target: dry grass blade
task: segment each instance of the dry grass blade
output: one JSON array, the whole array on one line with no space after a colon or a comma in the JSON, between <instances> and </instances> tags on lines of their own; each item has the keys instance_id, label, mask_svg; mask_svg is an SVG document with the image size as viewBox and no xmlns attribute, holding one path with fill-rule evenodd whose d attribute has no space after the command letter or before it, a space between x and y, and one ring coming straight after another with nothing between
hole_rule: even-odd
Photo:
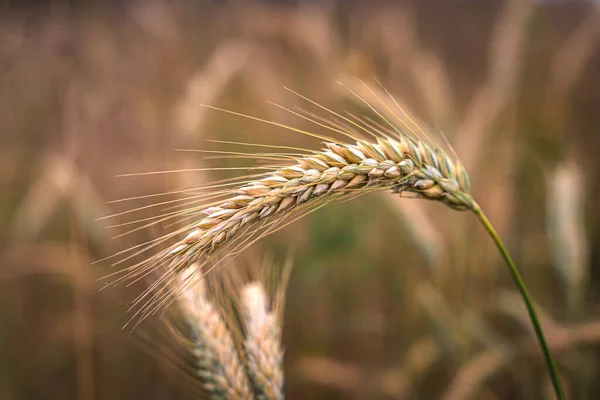
<instances>
[{"instance_id":1,"label":"dry grass blade","mask_svg":"<svg viewBox=\"0 0 600 400\"><path fill-rule=\"evenodd\" d=\"M400 366L374 371L370 368L362 366L349 362L342 362L319 356L304 356L295 362L295 371L304 381L318 384L330 388L334 388L345 393L347 397L366 396L365 391L371 396L397 399L410 398L414 389L413 385L420 380L435 363L440 359L441 351L432 338L425 337L412 345L408 350Z\"/></svg>"},{"instance_id":2,"label":"dry grass blade","mask_svg":"<svg viewBox=\"0 0 600 400\"><path fill-rule=\"evenodd\" d=\"M535 11L533 4L513 0L505 2L505 8L495 25L490 50L490 58L488 78L484 85L476 92L461 125L457 130L460 134L457 140L457 149L461 154L464 165L472 172L488 141L492 126L514 93L521 66L522 59L521 55L526 44L528 21Z\"/></svg>"},{"instance_id":3,"label":"dry grass blade","mask_svg":"<svg viewBox=\"0 0 600 400\"><path fill-rule=\"evenodd\" d=\"M550 249L555 261L554 265L564 285L567 294L568 312L577 313L581 311L584 305L586 282L588 278L588 245L586 239L584 210L585 188L585 181L582 170L574 161L568 161L556 167L548 177L547 216L548 231L551 244Z\"/></svg>"},{"instance_id":4,"label":"dry grass blade","mask_svg":"<svg viewBox=\"0 0 600 400\"><path fill-rule=\"evenodd\" d=\"M445 400L463 400L472 398L493 375L502 371L518 358L538 355L535 351L534 340L528 337L524 337L511 345L503 345L480 352L461 368L458 372L443 398ZM549 347L556 352L563 352L571 350L575 345L591 344L596 345L600 340L600 322L594 320L571 327L564 327L549 319L549 324L545 326Z\"/></svg>"},{"instance_id":5,"label":"dry grass blade","mask_svg":"<svg viewBox=\"0 0 600 400\"><path fill-rule=\"evenodd\" d=\"M589 61L594 54L600 42L600 7L593 5L591 11L565 41L557 53L552 64L552 80L554 89L561 99L568 96L577 80L581 75L585 68L589 65Z\"/></svg>"},{"instance_id":6,"label":"dry grass blade","mask_svg":"<svg viewBox=\"0 0 600 400\"><path fill-rule=\"evenodd\" d=\"M187 134L199 131L205 115L204 110L198 110L198 105L212 102L221 92L226 85L242 70L254 49L249 44L242 42L228 42L221 45L216 49L203 69L197 72L187 84L184 95L174 109L174 124L181 133Z\"/></svg>"}]
</instances>

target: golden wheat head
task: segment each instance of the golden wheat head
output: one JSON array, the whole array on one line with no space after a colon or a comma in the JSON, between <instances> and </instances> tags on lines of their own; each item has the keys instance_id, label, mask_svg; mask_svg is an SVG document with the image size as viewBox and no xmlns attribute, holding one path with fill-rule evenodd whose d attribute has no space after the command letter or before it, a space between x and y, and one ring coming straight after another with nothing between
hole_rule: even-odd
<instances>
[{"instance_id":1,"label":"golden wheat head","mask_svg":"<svg viewBox=\"0 0 600 400\"><path fill-rule=\"evenodd\" d=\"M133 254L125 258L122 262L166 243L167 246L142 262L128 268L120 279L132 279L147 275L158 270L162 273L157 282L135 302L143 305L138 312L143 318L168 303L177 294L177 290L165 289L179 273L194 263L205 272L233 257L255 241L318 208L334 200L352 197L379 190L385 190L441 202L456 210L469 210L475 206L469 191L469 178L463 166L448 146L449 153L440 146L398 106L398 110L394 111L382 102L393 118L386 117L378 111L376 105L367 104L380 122L367 117L346 116L336 113L302 96L297 95L334 115L334 119L328 120L287 110L298 116L349 140L341 140L226 110L218 110L323 139L324 148L314 151L302 149L302 154L261 153L252 155L262 160L277 160L277 164L259 168L267 171L229 180L220 181L196 190L205 192L189 197L179 210L159 215L149 223L135 229L140 229L159 222L179 219L189 221L185 226L147 244L138 246ZM282 146L265 145L272 148L290 149Z\"/></svg>"}]
</instances>

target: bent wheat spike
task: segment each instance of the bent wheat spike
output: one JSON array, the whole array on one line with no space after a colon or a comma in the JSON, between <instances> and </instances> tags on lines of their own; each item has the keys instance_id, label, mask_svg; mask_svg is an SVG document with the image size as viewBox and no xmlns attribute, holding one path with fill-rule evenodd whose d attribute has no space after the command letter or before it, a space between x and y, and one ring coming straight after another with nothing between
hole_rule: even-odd
<instances>
[{"instance_id":1,"label":"bent wheat spike","mask_svg":"<svg viewBox=\"0 0 600 400\"><path fill-rule=\"evenodd\" d=\"M301 150L306 154L278 156L286 165L263 167L270 172L253 176L236 187L227 185L220 190L190 197L190 201L178 205L183 210L170 211L131 231L136 231L151 225L180 217L187 219L199 218L187 226L137 249L135 253L120 262L147 251L179 236L184 236L152 257L125 270L125 274L121 279L138 279L164 267L168 270L151 289L164 286L189 264L196 263L202 267L210 263L221 263L223 257L233 256L255 240L278 229L286 220L344 196L364 194L376 190L389 189L396 193L410 193L423 198L439 201L457 210L471 210L474 204L469 192L469 177L458 159L453 159L428 137L419 138L413 132L404 134L401 130L387 121L391 128L387 134L382 126L377 135L358 118L351 119L342 117L348 124L346 133L332 123L327 124L305 117L316 124L358 140L350 144L271 122L265 122L328 140L321 151ZM166 304L173 293L147 291L134 303L134 307L146 300L140 312L142 318ZM376 139L372 142L360 138L351 129L367 131ZM169 201L157 203L165 205L176 202ZM232 249L237 240L243 242ZM207 198L214 202L205 205Z\"/></svg>"},{"instance_id":2,"label":"bent wheat spike","mask_svg":"<svg viewBox=\"0 0 600 400\"><path fill-rule=\"evenodd\" d=\"M341 194L366 188L392 188L396 192L412 192L429 199L438 200L455 209L464 210L472 208L473 202L469 192L468 176L460 164L451 160L438 148L432 148L423 143L418 143L405 136L397 140L381 138L375 143L360 141L353 145L328 142L323 150L298 159L296 164L281 168L233 190L229 199L200 211L205 215L183 239L169 250L168 255L176 255L190 263L213 253L226 242L230 240L242 229L265 219L285 213L320 196Z\"/></svg>"},{"instance_id":3,"label":"bent wheat spike","mask_svg":"<svg viewBox=\"0 0 600 400\"><path fill-rule=\"evenodd\" d=\"M466 210L473 208L473 202L469 192L468 176L460 163L453 161L438 147L433 148L422 142L417 142L405 136L398 139L379 138L376 144L360 140L353 145L329 142L323 150L297 159L297 163L277 170L233 190L229 199L200 211L205 215L183 239L169 250L168 255L175 255L189 263L210 255L226 242L232 239L242 229L279 214L284 214L295 208L322 196L341 194L366 188L392 188L396 192L411 192L429 199L438 200L455 209Z\"/></svg>"},{"instance_id":4,"label":"bent wheat spike","mask_svg":"<svg viewBox=\"0 0 600 400\"><path fill-rule=\"evenodd\" d=\"M499 237L481 209L469 194L469 178L463 166L452 151L452 157L433 141L413 119L404 112L391 97L401 113L397 114L367 85L367 89L380 104L371 104L349 89L360 100L376 115L379 121L374 121L368 117L344 116L328 109L300 95L304 99L331 114L334 120L329 120L307 113L289 112L333 133L351 139L350 143L274 122L209 106L206 107L307 135L324 141L325 147L318 151L298 149L300 154L266 154L263 160L280 161L281 165L247 168L246 170L266 172L240 178L239 186L223 187L207 195L192 196L188 201L168 208L172 211L130 232L178 218L191 223L160 238L133 248L134 252L115 264L121 263L173 240L166 248L147 259L124 270L119 280L137 280L158 270L164 271L157 281L153 284L134 301L133 307L141 306L135 316L141 320L168 304L181 292L181 288L169 289L170 284L191 264L197 264L204 274L234 257L255 241L333 200L345 197L350 198L377 190L390 189L395 193L410 193L421 198L439 201L456 210L470 210L476 215L494 242L505 261L526 303L535 332L541 345L558 399L564 399L558 376L538 319L522 279ZM384 116L390 114L401 124L394 124ZM366 134L369 140L363 139L360 134ZM248 158L257 158L255 153Z\"/></svg>"}]
</instances>

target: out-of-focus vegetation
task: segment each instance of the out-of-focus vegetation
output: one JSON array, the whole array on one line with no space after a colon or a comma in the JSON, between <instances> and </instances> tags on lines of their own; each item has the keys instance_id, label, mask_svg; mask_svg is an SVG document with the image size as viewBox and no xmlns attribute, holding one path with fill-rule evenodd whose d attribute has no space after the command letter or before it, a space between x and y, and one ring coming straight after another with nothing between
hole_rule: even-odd
<instances>
[{"instance_id":1,"label":"out-of-focus vegetation","mask_svg":"<svg viewBox=\"0 0 600 400\"><path fill-rule=\"evenodd\" d=\"M174 149L241 150L205 141L210 138L313 148L320 146L318 140L201 108L205 103L305 128L307 123L268 103L311 108L283 88L287 86L335 110L361 110L336 79L353 86L359 78L371 83L374 77L424 120L443 131L464 162L473 180L473 192L505 239L543 315L545 331L572 399L595 399L600 389L600 330L598 257L600 112L600 9L594 2L444 1L410 2L346 1L296 2L146 0L134 2L54 3L26 8L0 7L0 399L189 399L179 377L144 350L136 333L122 331L131 290L121 287L99 291L110 263L91 263L127 246L158 236L154 228L119 239L110 239L120 232L97 218L147 203L107 204L110 200L163 192L232 175L221 171L114 178L122 173L248 164L246 160L213 160ZM252 247L255 253L270 252L284 259L290 247L297 250L284 319L286 390L287 398L552 399L550 385L524 310L498 254L473 217L436 204L381 195L326 207Z\"/></svg>"}]
</instances>

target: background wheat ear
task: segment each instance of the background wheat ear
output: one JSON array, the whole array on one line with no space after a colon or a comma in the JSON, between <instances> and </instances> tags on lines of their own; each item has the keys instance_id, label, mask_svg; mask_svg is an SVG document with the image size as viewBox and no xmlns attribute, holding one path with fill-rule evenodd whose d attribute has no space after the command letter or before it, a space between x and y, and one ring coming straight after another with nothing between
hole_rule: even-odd
<instances>
[{"instance_id":1,"label":"background wheat ear","mask_svg":"<svg viewBox=\"0 0 600 400\"><path fill-rule=\"evenodd\" d=\"M237 322L240 329L241 349L246 366L247 373L257 399L271 400L284 399L284 374L283 357L284 353L282 341L283 315L286 298L286 292L293 265L293 259L290 254L282 265L276 262L272 255L262 255L258 256L250 254L250 259L245 268L238 265L236 269L228 274L225 289L232 301L233 312L237 317Z\"/></svg>"},{"instance_id":2,"label":"background wheat ear","mask_svg":"<svg viewBox=\"0 0 600 400\"><path fill-rule=\"evenodd\" d=\"M283 350L281 346L281 325L276 315L270 308L268 299L264 288L261 283L251 282L244 286L241 297L243 306L245 327L244 349L246 356L247 370L255 391L257 399L274 400L283 398Z\"/></svg>"},{"instance_id":3,"label":"background wheat ear","mask_svg":"<svg viewBox=\"0 0 600 400\"><path fill-rule=\"evenodd\" d=\"M178 294L174 307L176 311L164 319L168 333L168 341L177 344L179 359L174 361L175 369L182 373L186 384L197 395L199 385L211 399L283 399L283 351L281 341L282 316L285 297L285 290L291 269L290 258L281 270L272 261L265 258L260 262L248 262L248 276L244 277L239 264L235 268L224 270L225 274L213 274L209 277L202 275L197 265L193 264L181 273L173 284ZM162 361L173 360L172 353L150 349ZM183 362L182 359L192 359L193 366Z\"/></svg>"},{"instance_id":4,"label":"background wheat ear","mask_svg":"<svg viewBox=\"0 0 600 400\"><path fill-rule=\"evenodd\" d=\"M196 266L192 265L179 276L181 286L184 291L178 300L179 305L194 337L192 342L195 346L193 350L194 357L197 363L197 372L205 390L210 394L213 399L252 399L252 394L245 370L241 362L233 336L217 308L208 300L204 280L198 275L199 271Z\"/></svg>"}]
</instances>

